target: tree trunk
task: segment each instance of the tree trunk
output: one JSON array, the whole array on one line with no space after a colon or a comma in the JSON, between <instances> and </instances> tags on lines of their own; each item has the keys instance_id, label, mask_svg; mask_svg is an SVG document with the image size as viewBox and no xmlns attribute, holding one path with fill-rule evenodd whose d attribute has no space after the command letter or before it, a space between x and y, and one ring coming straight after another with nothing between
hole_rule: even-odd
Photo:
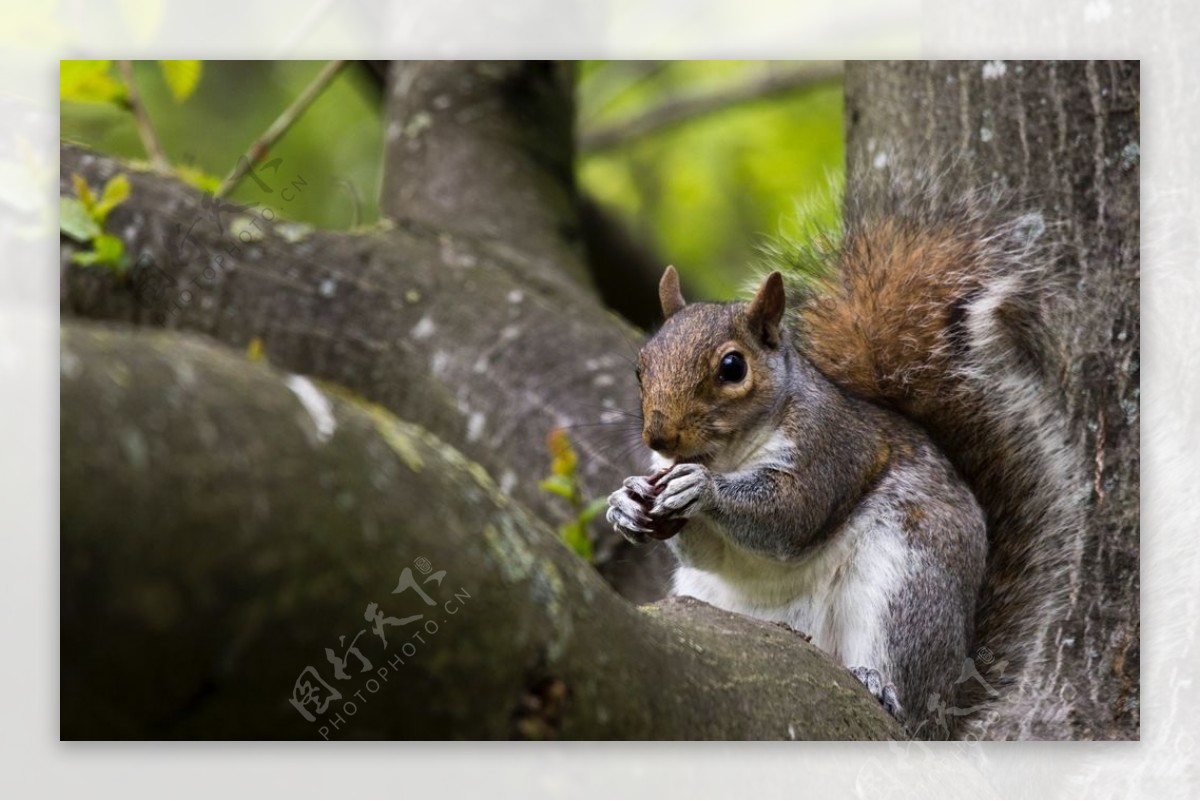
<instances>
[{"instance_id":1,"label":"tree trunk","mask_svg":"<svg viewBox=\"0 0 1200 801\"><path fill-rule=\"evenodd\" d=\"M1069 613L1049 640L1035 721L999 717L989 728L990 737L1032 736L1049 739L1137 739L1139 730L1139 180L1139 66L1137 62L899 62L851 64L846 73L847 160L851 174L886 168L893 175L904 176L932 168L946 169L959 185L980 186L992 183L1015 191L1042 211L1061 256L1057 263L1075 294L1054 322L1058 339L1052 344L1067 369L1060 378L1073 432L1092 467L1087 527L1063 549L1080 555L1070 581Z\"/></svg>"},{"instance_id":2,"label":"tree trunk","mask_svg":"<svg viewBox=\"0 0 1200 801\"><path fill-rule=\"evenodd\" d=\"M330 387L319 387L188 336L69 325L62 331L61 529L61 734L64 739L317 738L837 739L900 738L902 731L848 671L791 631L681 599L638 610L612 591L542 523L498 489L482 468L424 430Z\"/></svg>"}]
</instances>

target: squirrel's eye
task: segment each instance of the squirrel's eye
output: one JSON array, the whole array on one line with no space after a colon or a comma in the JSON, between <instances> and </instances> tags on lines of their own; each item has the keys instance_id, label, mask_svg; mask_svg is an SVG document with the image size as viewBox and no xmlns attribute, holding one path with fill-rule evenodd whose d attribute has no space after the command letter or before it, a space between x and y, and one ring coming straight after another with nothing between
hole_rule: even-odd
<instances>
[{"instance_id":1,"label":"squirrel's eye","mask_svg":"<svg viewBox=\"0 0 1200 801\"><path fill-rule=\"evenodd\" d=\"M745 378L747 370L746 361L741 353L732 351L722 357L718 370L718 379L725 383L738 383Z\"/></svg>"},{"instance_id":2,"label":"squirrel's eye","mask_svg":"<svg viewBox=\"0 0 1200 801\"><path fill-rule=\"evenodd\" d=\"M636 379L640 386L642 382L642 371L640 366L635 369L635 373Z\"/></svg>"}]
</instances>

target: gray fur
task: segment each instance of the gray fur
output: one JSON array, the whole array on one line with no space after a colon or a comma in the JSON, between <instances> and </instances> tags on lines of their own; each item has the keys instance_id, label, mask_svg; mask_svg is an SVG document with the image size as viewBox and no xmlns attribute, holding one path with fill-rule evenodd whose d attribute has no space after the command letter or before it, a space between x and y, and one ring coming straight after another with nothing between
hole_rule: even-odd
<instances>
[{"instance_id":1,"label":"gray fur","mask_svg":"<svg viewBox=\"0 0 1200 801\"><path fill-rule=\"evenodd\" d=\"M953 682L970 645L975 596L982 578L986 544L982 514L970 493L946 461L918 429L900 417L842 392L819 372L785 339L766 362L773 371L769 395L740 413L741 427L729 433L702 463L679 462L653 484L644 477L632 477L610 499L609 521L636 542L660 520L683 517L691 521L669 544L683 565L713 574L740 596L736 603L693 586L689 593L727 608L795 624L817 619L810 615L793 618L785 608L796 599L770 588L826 581L830 576L804 577L823 556L848 545L847 555L829 559L822 572L873 570L870 537L885 531L900 546L885 572L905 575L889 602L878 605L879 619L870 625L880 634L874 647L855 647L855 655L872 654L872 663L859 666L884 680L875 695L895 713L907 708L906 723L923 736L947 736L928 715L929 698L953 699ZM678 310L664 331L666 339L677 341L677 326L687 327L690 316L710 320L715 316L700 303ZM837 649L838 637L811 631L817 644ZM812 613L819 617L839 616L839 611L822 608ZM709 333L713 341L730 338L732 332ZM653 364L654 342L646 346ZM735 318L721 310L716 319Z\"/></svg>"},{"instance_id":2,"label":"gray fur","mask_svg":"<svg viewBox=\"0 0 1200 801\"><path fill-rule=\"evenodd\" d=\"M1064 606L1065 575L1078 566L1084 492L1080 454L1066 427L1055 377L1062 371L1046 311L1066 296L1054 282L1042 215L1014 213L1007 197L989 187L965 192L944 184L932 173L913 192L913 181L857 186L848 192L843 232L773 248L773 267L788 272L793 293L791 328L780 345L748 335L746 304L692 304L678 308L640 355L644 417L656 427L654 442L670 444L657 463L674 467L619 490L612 498L626 537L669 536L667 522L688 522L668 543L679 559L675 590L754 617L789 622L846 662L884 705L902 707L909 730L919 737L988 736L992 710L1005 705L1005 719L1020 719L1047 694L1039 661ZM746 397L726 397L711 381L712 356L730 339L744 344L758 380ZM821 320L822 308L846 313Z\"/></svg>"}]
</instances>

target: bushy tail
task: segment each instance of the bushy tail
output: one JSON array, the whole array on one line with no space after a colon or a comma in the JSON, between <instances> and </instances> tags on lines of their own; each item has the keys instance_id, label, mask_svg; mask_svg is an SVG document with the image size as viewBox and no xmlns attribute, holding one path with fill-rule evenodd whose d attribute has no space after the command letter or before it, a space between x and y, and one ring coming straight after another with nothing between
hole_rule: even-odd
<instances>
[{"instance_id":1,"label":"bushy tail","mask_svg":"<svg viewBox=\"0 0 1200 801\"><path fill-rule=\"evenodd\" d=\"M792 252L792 260L807 277L796 289L797 331L801 348L820 369L843 387L903 413L923 425L969 483L987 514L990 545L985 585L977 614L976 665L984 680L964 679L958 709L975 709L961 730L986 736L1001 714L1006 723L1001 734L1013 735L1012 720L1025 721L1016 735L1036 736L1034 716L1046 673L1039 668L1060 623L1070 573L1080 556L1071 552L1083 521L1082 470L1061 406L1055 339L1047 314L1061 296L1041 215L1012 213L1009 201L984 192L951 194L933 180L911 191L880 185L848 189L841 240ZM824 276L811 270L812 263L834 265Z\"/></svg>"}]
</instances>

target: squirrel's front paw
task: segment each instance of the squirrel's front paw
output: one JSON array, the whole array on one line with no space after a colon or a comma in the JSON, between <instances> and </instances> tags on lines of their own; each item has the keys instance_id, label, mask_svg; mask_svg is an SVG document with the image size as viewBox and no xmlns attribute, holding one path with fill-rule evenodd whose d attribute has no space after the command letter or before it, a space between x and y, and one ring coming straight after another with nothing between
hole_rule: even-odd
<instances>
[{"instance_id":1,"label":"squirrel's front paw","mask_svg":"<svg viewBox=\"0 0 1200 801\"><path fill-rule=\"evenodd\" d=\"M608 496L609 509L606 514L607 521L623 536L631 543L638 544L644 543L652 532L653 523L649 518L641 500L626 486Z\"/></svg>"},{"instance_id":2,"label":"squirrel's front paw","mask_svg":"<svg viewBox=\"0 0 1200 801\"><path fill-rule=\"evenodd\" d=\"M650 517L656 519L668 518L687 519L704 510L711 501L713 490L712 474L705 466L693 463L681 463L670 468L655 484L654 502L649 511Z\"/></svg>"},{"instance_id":3,"label":"squirrel's front paw","mask_svg":"<svg viewBox=\"0 0 1200 801\"><path fill-rule=\"evenodd\" d=\"M648 538L663 540L669 539L679 532L687 520L678 516L654 518L648 511L658 490L662 489L654 483L666 470L648 476L636 476L626 479L623 487L610 495L608 499L609 507L606 518L611 525L631 543L638 544L646 542Z\"/></svg>"}]
</instances>

